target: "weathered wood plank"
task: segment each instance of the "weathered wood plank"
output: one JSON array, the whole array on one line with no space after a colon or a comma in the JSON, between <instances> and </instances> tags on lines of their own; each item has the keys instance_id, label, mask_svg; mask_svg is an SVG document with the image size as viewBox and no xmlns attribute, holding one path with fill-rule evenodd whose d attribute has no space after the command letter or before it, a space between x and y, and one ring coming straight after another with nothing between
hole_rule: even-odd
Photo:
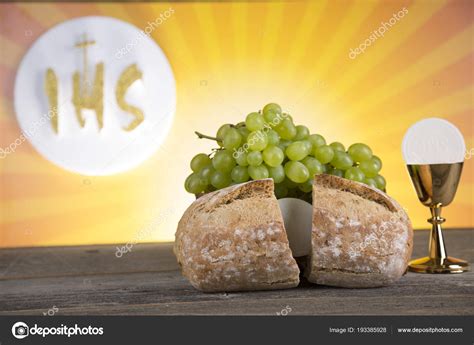
<instances>
[{"instance_id":1,"label":"weathered wood plank","mask_svg":"<svg viewBox=\"0 0 474 345\"><path fill-rule=\"evenodd\" d=\"M429 275L409 273L393 286L375 289L342 289L317 286L305 283L296 289L258 292L205 294L194 290L181 275L171 250L171 244L135 245L131 251L119 259L115 257L115 246L19 249L22 255L31 255L30 259L14 261L15 250L0 250L1 268L10 266L0 281L0 314L19 314L40 315L55 306L60 314L122 314L274 314L289 306L292 315L304 314L411 315L417 314L430 315L461 315L472 314L474 307L474 272L456 275ZM451 231L446 231L446 240L449 251L454 256L473 261L473 231ZM415 237L415 256L425 255L428 238L427 232L416 232ZM43 256L46 252L53 256Z\"/></svg>"},{"instance_id":2,"label":"weathered wood plank","mask_svg":"<svg viewBox=\"0 0 474 345\"><path fill-rule=\"evenodd\" d=\"M387 304L387 297L371 297L363 299L345 296L342 301L340 297L321 297L315 296L307 298L262 298L257 301L253 299L246 298L237 302L233 300L205 301L159 303L121 305L91 305L84 307L77 307L59 308L56 315L277 315L287 309L289 315L472 315L472 301L470 305L470 311L466 306L466 296L454 296L440 305L439 296L425 296L420 304L420 296L401 297L395 302ZM47 312L48 308L32 309L1 312L0 315L42 315Z\"/></svg>"},{"instance_id":3,"label":"weathered wood plank","mask_svg":"<svg viewBox=\"0 0 474 345\"><path fill-rule=\"evenodd\" d=\"M122 247L124 244L112 245L83 246L6 249L0 249L0 279L69 276L79 275L123 273L134 272L155 272L177 270L178 266L172 251L172 243L154 243L150 244L135 244L130 251L119 258L116 257L117 247ZM474 261L474 230L446 230L445 235L448 250L451 255ZM415 231L414 257L427 255L428 231Z\"/></svg>"},{"instance_id":4,"label":"weathered wood plank","mask_svg":"<svg viewBox=\"0 0 474 345\"><path fill-rule=\"evenodd\" d=\"M472 276L466 274L450 276L421 275L410 273L395 285L386 288L353 290L332 288L305 284L298 289L259 292L206 294L196 291L182 278L174 273L139 273L123 275L92 276L84 280L80 277L35 279L31 282L12 280L3 282L2 291L2 314L31 313L39 315L55 305L61 314L155 314L174 314L179 313L206 314L265 314L277 312L288 305L295 314L339 314L343 313L364 314L417 314L423 310L423 314L471 314L474 309L473 282Z\"/></svg>"},{"instance_id":5,"label":"weathered wood plank","mask_svg":"<svg viewBox=\"0 0 474 345\"><path fill-rule=\"evenodd\" d=\"M156 272L179 269L172 251L172 243L153 243L151 244L135 244L128 253L123 254L119 259L116 255L117 247L125 246L123 244L113 245L54 247L7 249L0 250L0 279L12 279L40 277L51 277L98 274L126 273L131 272Z\"/></svg>"}]
</instances>

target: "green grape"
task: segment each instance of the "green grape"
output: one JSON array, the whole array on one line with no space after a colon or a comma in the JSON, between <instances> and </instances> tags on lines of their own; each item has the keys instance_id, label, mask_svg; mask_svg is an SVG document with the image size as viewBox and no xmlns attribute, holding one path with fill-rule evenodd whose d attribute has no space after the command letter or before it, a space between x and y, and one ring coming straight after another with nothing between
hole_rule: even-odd
<instances>
[{"instance_id":1,"label":"green grape","mask_svg":"<svg viewBox=\"0 0 474 345\"><path fill-rule=\"evenodd\" d=\"M284 161L285 155L284 153L279 147L275 146L268 146L263 152L263 159L266 164L271 167L275 167L279 165Z\"/></svg>"},{"instance_id":2,"label":"green grape","mask_svg":"<svg viewBox=\"0 0 474 345\"><path fill-rule=\"evenodd\" d=\"M285 173L284 169L282 165L278 165L278 166L268 168L269 173L269 177L273 179L275 183L280 183L284 181L285 179Z\"/></svg>"},{"instance_id":3,"label":"green grape","mask_svg":"<svg viewBox=\"0 0 474 345\"><path fill-rule=\"evenodd\" d=\"M199 191L200 189L199 193L200 193L204 192L207 188L208 186L208 182L210 183L210 181L208 181L205 180L200 177L198 173L199 178L199 182L200 186ZM196 194L198 194L197 192Z\"/></svg>"},{"instance_id":4,"label":"green grape","mask_svg":"<svg viewBox=\"0 0 474 345\"><path fill-rule=\"evenodd\" d=\"M309 136L309 130L306 126L302 125L298 125L297 127L296 125L296 134L293 140L297 141L307 139Z\"/></svg>"},{"instance_id":5,"label":"green grape","mask_svg":"<svg viewBox=\"0 0 474 345\"><path fill-rule=\"evenodd\" d=\"M297 188L298 184L295 182L294 182L287 177L285 177L285 179L283 183L289 190L296 188Z\"/></svg>"},{"instance_id":6,"label":"green grape","mask_svg":"<svg viewBox=\"0 0 474 345\"><path fill-rule=\"evenodd\" d=\"M268 139L268 145L275 146L277 146L278 145L280 141L280 137L279 137L278 133L273 130L269 130L266 134Z\"/></svg>"},{"instance_id":7,"label":"green grape","mask_svg":"<svg viewBox=\"0 0 474 345\"><path fill-rule=\"evenodd\" d=\"M238 151L235 159L238 165L241 166L245 167L249 165L247 160L248 154L247 152L243 151Z\"/></svg>"},{"instance_id":8,"label":"green grape","mask_svg":"<svg viewBox=\"0 0 474 345\"><path fill-rule=\"evenodd\" d=\"M237 167L234 167L231 173L231 177L233 181L237 183L241 183L245 182L249 180L249 175L246 167L239 166L235 166Z\"/></svg>"},{"instance_id":9,"label":"green grape","mask_svg":"<svg viewBox=\"0 0 474 345\"><path fill-rule=\"evenodd\" d=\"M278 145L283 152L285 152L287 147L293 142L290 140L283 139L281 140L280 141Z\"/></svg>"},{"instance_id":10,"label":"green grape","mask_svg":"<svg viewBox=\"0 0 474 345\"><path fill-rule=\"evenodd\" d=\"M285 198L286 197L288 193L288 189L284 184L280 183L274 185L274 192L277 199Z\"/></svg>"},{"instance_id":11,"label":"green grape","mask_svg":"<svg viewBox=\"0 0 474 345\"><path fill-rule=\"evenodd\" d=\"M266 166L262 164L258 166L249 166L248 168L248 172L251 178L254 180L264 179L269 177L269 172Z\"/></svg>"},{"instance_id":12,"label":"green grape","mask_svg":"<svg viewBox=\"0 0 474 345\"><path fill-rule=\"evenodd\" d=\"M352 166L353 162L350 156L345 152L336 150L334 153L334 157L331 161L331 164L336 168L342 170L346 170Z\"/></svg>"},{"instance_id":13,"label":"green grape","mask_svg":"<svg viewBox=\"0 0 474 345\"><path fill-rule=\"evenodd\" d=\"M302 141L305 145L306 147L306 151L308 152L308 156L311 153L312 149L312 145L310 141L308 140L302 140Z\"/></svg>"},{"instance_id":14,"label":"green grape","mask_svg":"<svg viewBox=\"0 0 474 345\"><path fill-rule=\"evenodd\" d=\"M202 180L205 181L206 185L209 185L210 183L210 179L212 174L215 170L212 164L209 164L200 171L199 174Z\"/></svg>"},{"instance_id":15,"label":"green grape","mask_svg":"<svg viewBox=\"0 0 474 345\"><path fill-rule=\"evenodd\" d=\"M292 143L287 147L285 152L288 158L293 161L297 161L301 160L306 157L309 153L308 146L305 142L299 141L297 141Z\"/></svg>"},{"instance_id":16,"label":"green grape","mask_svg":"<svg viewBox=\"0 0 474 345\"><path fill-rule=\"evenodd\" d=\"M268 143L268 139L266 135L261 131L254 131L249 134L247 141L248 146L250 150L255 151L260 151L264 150Z\"/></svg>"},{"instance_id":17,"label":"green grape","mask_svg":"<svg viewBox=\"0 0 474 345\"><path fill-rule=\"evenodd\" d=\"M265 105L262 111L264 115L269 112L274 112L272 113L280 114L282 113L282 109L281 109L280 105L279 105L275 103L270 103L266 105Z\"/></svg>"},{"instance_id":18,"label":"green grape","mask_svg":"<svg viewBox=\"0 0 474 345\"><path fill-rule=\"evenodd\" d=\"M358 143L351 145L348 150L348 153L355 162L363 162L368 160L372 158L372 151L369 146L366 145L362 143Z\"/></svg>"},{"instance_id":19,"label":"green grape","mask_svg":"<svg viewBox=\"0 0 474 345\"><path fill-rule=\"evenodd\" d=\"M190 166L193 172L197 172L201 171L204 167L210 164L211 164L211 159L205 154L204 153L200 153L193 157L191 161Z\"/></svg>"},{"instance_id":20,"label":"green grape","mask_svg":"<svg viewBox=\"0 0 474 345\"><path fill-rule=\"evenodd\" d=\"M316 158L310 157L308 156L301 161L307 168L309 172L311 178L313 177L324 172L324 167Z\"/></svg>"},{"instance_id":21,"label":"green grape","mask_svg":"<svg viewBox=\"0 0 474 345\"><path fill-rule=\"evenodd\" d=\"M296 134L296 128L293 123L289 118L285 118L275 127L275 131L279 134L282 139L285 139L290 140L294 138Z\"/></svg>"},{"instance_id":22,"label":"green grape","mask_svg":"<svg viewBox=\"0 0 474 345\"><path fill-rule=\"evenodd\" d=\"M382 163L381 159L377 156L374 155L372 158L372 160L374 160L378 165L378 171L380 171L382 167Z\"/></svg>"},{"instance_id":23,"label":"green grape","mask_svg":"<svg viewBox=\"0 0 474 345\"><path fill-rule=\"evenodd\" d=\"M372 178L365 178L363 182L369 186L371 187L378 188L376 181Z\"/></svg>"},{"instance_id":24,"label":"green grape","mask_svg":"<svg viewBox=\"0 0 474 345\"><path fill-rule=\"evenodd\" d=\"M334 151L338 151L345 152L345 148L343 144L339 142L334 142L329 145L330 146L332 147Z\"/></svg>"},{"instance_id":25,"label":"green grape","mask_svg":"<svg viewBox=\"0 0 474 345\"><path fill-rule=\"evenodd\" d=\"M345 172L344 176L347 180L348 179L359 182L363 182L365 178L365 176L361 169L358 167L349 167Z\"/></svg>"},{"instance_id":26,"label":"green grape","mask_svg":"<svg viewBox=\"0 0 474 345\"><path fill-rule=\"evenodd\" d=\"M189 175L185 181L185 189L190 193L194 194L198 194L204 191L207 186L201 179L197 173L191 173L193 174Z\"/></svg>"},{"instance_id":27,"label":"green grape","mask_svg":"<svg viewBox=\"0 0 474 345\"><path fill-rule=\"evenodd\" d=\"M231 152L226 150L222 150L217 152L212 160L212 164L215 169L220 172L225 173L230 173L236 164Z\"/></svg>"},{"instance_id":28,"label":"green grape","mask_svg":"<svg viewBox=\"0 0 474 345\"><path fill-rule=\"evenodd\" d=\"M381 175L377 175L372 179L374 179L376 183L378 188L381 190L385 190L386 188L386 182L385 178Z\"/></svg>"},{"instance_id":29,"label":"green grape","mask_svg":"<svg viewBox=\"0 0 474 345\"><path fill-rule=\"evenodd\" d=\"M207 193L212 192L218 189L215 188L215 187L210 184L211 185L208 185L204 191L204 193Z\"/></svg>"},{"instance_id":30,"label":"green grape","mask_svg":"<svg viewBox=\"0 0 474 345\"><path fill-rule=\"evenodd\" d=\"M184 184L185 190L190 193L193 193L190 190L190 181L192 180L194 173L191 173L190 175L186 177Z\"/></svg>"},{"instance_id":31,"label":"green grape","mask_svg":"<svg viewBox=\"0 0 474 345\"><path fill-rule=\"evenodd\" d=\"M302 183L306 181L310 176L309 172L305 165L303 163L295 161L291 161L286 163L284 167L285 173L288 178L294 182L298 183Z\"/></svg>"},{"instance_id":32,"label":"green grape","mask_svg":"<svg viewBox=\"0 0 474 345\"><path fill-rule=\"evenodd\" d=\"M326 141L324 137L318 134L311 134L308 139L311 143L313 148L316 148L321 146L326 145Z\"/></svg>"},{"instance_id":33,"label":"green grape","mask_svg":"<svg viewBox=\"0 0 474 345\"><path fill-rule=\"evenodd\" d=\"M248 114L245 121L247 127L249 131L257 131L263 129L265 124L265 121L263 117L260 113L254 112L249 114Z\"/></svg>"},{"instance_id":34,"label":"green grape","mask_svg":"<svg viewBox=\"0 0 474 345\"><path fill-rule=\"evenodd\" d=\"M332 147L327 145L320 145L322 146L315 147L313 150L313 154L315 158L319 160L322 164L326 164L330 162L334 157L334 151Z\"/></svg>"},{"instance_id":35,"label":"green grape","mask_svg":"<svg viewBox=\"0 0 474 345\"><path fill-rule=\"evenodd\" d=\"M263 116L265 121L272 127L273 127L277 126L280 122L282 118L280 114L272 110L269 111L265 112L264 111Z\"/></svg>"},{"instance_id":36,"label":"green grape","mask_svg":"<svg viewBox=\"0 0 474 345\"><path fill-rule=\"evenodd\" d=\"M238 130L240 134L242 137L242 142L244 142L246 141L248 136L250 132L247 128L248 127L243 126L241 127L239 127Z\"/></svg>"},{"instance_id":37,"label":"green grape","mask_svg":"<svg viewBox=\"0 0 474 345\"><path fill-rule=\"evenodd\" d=\"M220 189L224 188L228 186L232 183L232 179L230 175L230 174L219 171L215 171L211 176L210 180L212 185L213 186L217 189Z\"/></svg>"},{"instance_id":38,"label":"green grape","mask_svg":"<svg viewBox=\"0 0 474 345\"><path fill-rule=\"evenodd\" d=\"M222 147L223 145L223 140L226 133L231 128L231 124L223 124L218 130L216 136L218 145Z\"/></svg>"},{"instance_id":39,"label":"green grape","mask_svg":"<svg viewBox=\"0 0 474 345\"><path fill-rule=\"evenodd\" d=\"M369 160L364 161L359 164L359 168L363 171L366 177L372 178L376 176L378 174L379 170L379 166L377 161L373 159L369 159Z\"/></svg>"},{"instance_id":40,"label":"green grape","mask_svg":"<svg viewBox=\"0 0 474 345\"><path fill-rule=\"evenodd\" d=\"M333 168L327 172L331 175L332 175L340 177L343 177L344 175L344 171L339 169Z\"/></svg>"},{"instance_id":41,"label":"green grape","mask_svg":"<svg viewBox=\"0 0 474 345\"><path fill-rule=\"evenodd\" d=\"M305 182L301 184L298 185L298 187L302 192L307 193L308 193L312 191L313 183L312 177Z\"/></svg>"},{"instance_id":42,"label":"green grape","mask_svg":"<svg viewBox=\"0 0 474 345\"><path fill-rule=\"evenodd\" d=\"M287 113L282 113L281 117L284 119L285 118L291 121L291 123L293 123L294 125L294 123L293 119L291 115Z\"/></svg>"},{"instance_id":43,"label":"green grape","mask_svg":"<svg viewBox=\"0 0 474 345\"><path fill-rule=\"evenodd\" d=\"M259 151L253 151L247 154L247 161L250 166L256 166L260 165L263 161L262 153Z\"/></svg>"},{"instance_id":44,"label":"green grape","mask_svg":"<svg viewBox=\"0 0 474 345\"><path fill-rule=\"evenodd\" d=\"M239 131L235 128L229 128L226 132L223 139L223 144L224 148L228 150L231 150L235 149L239 147L242 141L242 137Z\"/></svg>"}]
</instances>

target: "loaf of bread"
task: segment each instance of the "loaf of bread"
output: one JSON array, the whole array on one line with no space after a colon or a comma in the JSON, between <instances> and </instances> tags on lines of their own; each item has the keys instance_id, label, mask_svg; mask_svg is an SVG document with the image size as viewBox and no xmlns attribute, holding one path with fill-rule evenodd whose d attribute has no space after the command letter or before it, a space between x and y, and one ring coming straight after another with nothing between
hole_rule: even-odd
<instances>
[{"instance_id":1,"label":"loaf of bread","mask_svg":"<svg viewBox=\"0 0 474 345\"><path fill-rule=\"evenodd\" d=\"M208 292L277 289L296 287L299 282L299 269L291 252L280 209L273 191L274 187L272 178L232 186L201 196L186 210L178 225L174 251L184 275L196 289ZM311 250L304 268L307 280L317 284L353 288L362 288L383 286L395 282L405 273L412 250L413 236L411 224L405 212L397 202L382 192L366 185L335 176L322 174L315 177L313 187L313 210L311 236Z\"/></svg>"},{"instance_id":2,"label":"loaf of bread","mask_svg":"<svg viewBox=\"0 0 474 345\"><path fill-rule=\"evenodd\" d=\"M274 194L273 179L264 179L233 186L201 196L186 210L178 225L174 250L184 276L188 278L192 285L199 290L208 292L225 291L282 289L296 287L299 282L299 270L290 250L280 209Z\"/></svg>"},{"instance_id":3,"label":"loaf of bread","mask_svg":"<svg viewBox=\"0 0 474 345\"><path fill-rule=\"evenodd\" d=\"M405 273L408 261L411 256L413 244L413 233L411 224L407 215L398 203L381 191L363 184L335 176L322 174L315 177L313 188L312 248L308 263L306 274L308 280L313 283L340 287L359 288L375 287L387 285L397 280Z\"/></svg>"}]
</instances>

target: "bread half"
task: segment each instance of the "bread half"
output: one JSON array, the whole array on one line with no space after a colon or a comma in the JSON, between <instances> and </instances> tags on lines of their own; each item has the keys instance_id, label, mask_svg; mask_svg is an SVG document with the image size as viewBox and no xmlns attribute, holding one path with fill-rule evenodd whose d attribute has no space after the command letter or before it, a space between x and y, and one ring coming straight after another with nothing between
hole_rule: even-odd
<instances>
[{"instance_id":1,"label":"bread half","mask_svg":"<svg viewBox=\"0 0 474 345\"><path fill-rule=\"evenodd\" d=\"M199 290L208 292L279 289L296 287L299 282L299 270L290 250L279 205L274 195L273 179L264 179L236 185L207 194L196 200L185 212L178 225L174 250L184 276L188 278L192 285Z\"/></svg>"},{"instance_id":2,"label":"bread half","mask_svg":"<svg viewBox=\"0 0 474 345\"><path fill-rule=\"evenodd\" d=\"M335 176L322 174L315 176L313 190L312 250L306 273L309 282L325 285L354 288L376 287L390 284L399 279L405 272L412 252L413 242L413 233L410 221L404 210L397 202L381 191L363 184Z\"/></svg>"}]
</instances>

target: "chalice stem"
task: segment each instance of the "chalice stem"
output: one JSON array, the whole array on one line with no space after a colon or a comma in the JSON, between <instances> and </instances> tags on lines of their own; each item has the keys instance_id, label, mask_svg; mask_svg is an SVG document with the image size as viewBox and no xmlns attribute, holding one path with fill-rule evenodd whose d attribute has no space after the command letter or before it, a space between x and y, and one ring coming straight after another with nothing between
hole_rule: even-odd
<instances>
[{"instance_id":1,"label":"chalice stem","mask_svg":"<svg viewBox=\"0 0 474 345\"><path fill-rule=\"evenodd\" d=\"M432 228L430 236L429 253L429 257L435 261L442 263L447 256L441 225L445 220L445 219L441 217L441 205L437 205L430 207L432 218L428 219L428 222L432 224Z\"/></svg>"}]
</instances>

